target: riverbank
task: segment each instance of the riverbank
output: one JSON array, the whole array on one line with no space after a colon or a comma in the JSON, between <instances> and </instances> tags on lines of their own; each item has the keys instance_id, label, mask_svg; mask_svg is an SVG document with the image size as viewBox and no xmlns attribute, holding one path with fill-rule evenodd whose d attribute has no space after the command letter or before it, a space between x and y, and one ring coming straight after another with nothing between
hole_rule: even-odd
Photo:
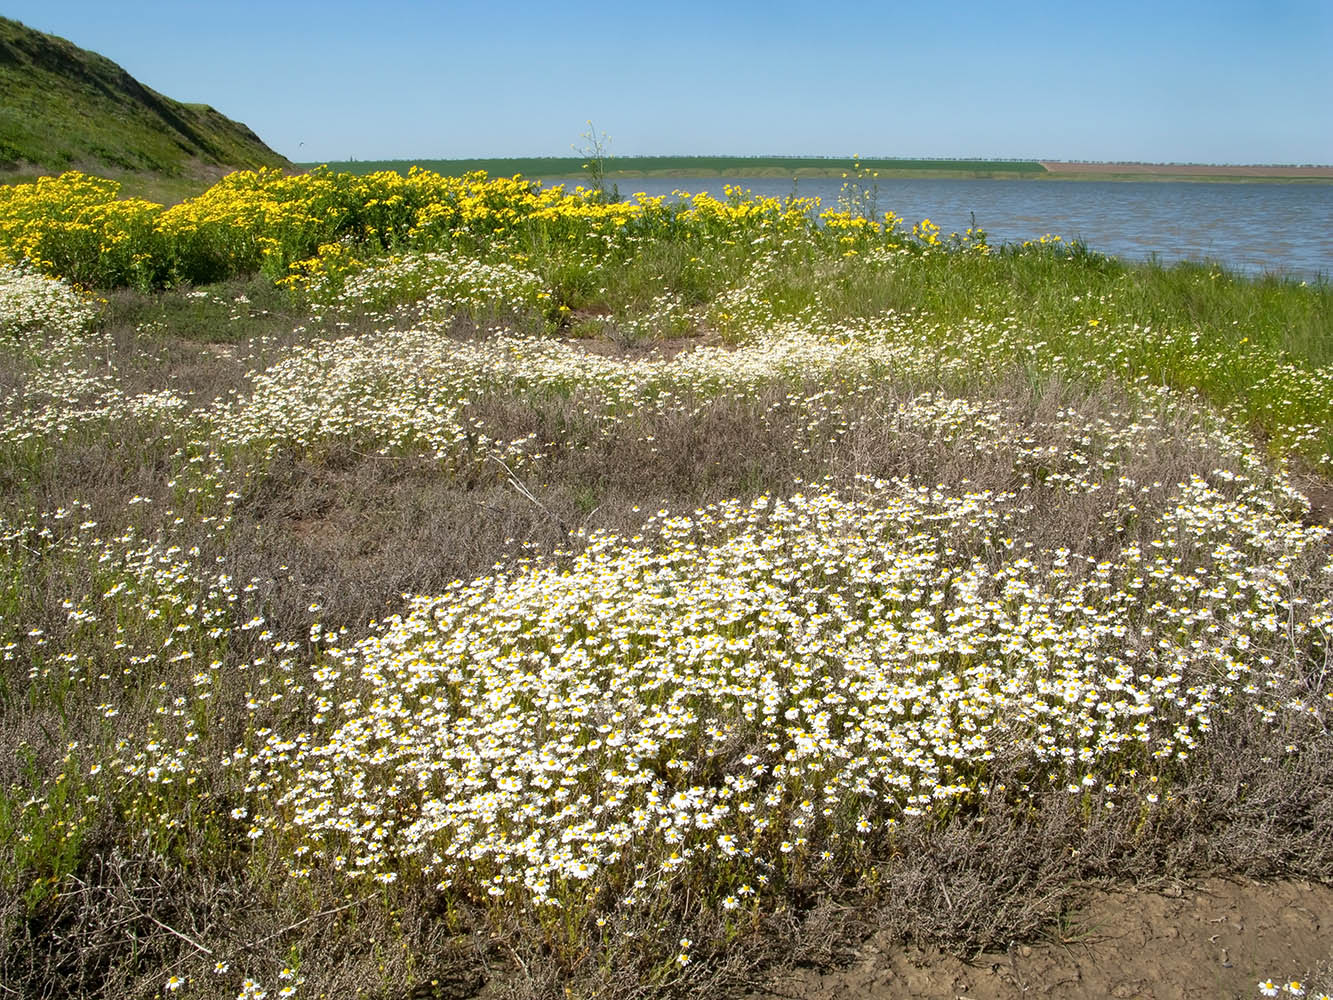
<instances>
[{"instance_id":1,"label":"riverbank","mask_svg":"<svg viewBox=\"0 0 1333 1000\"><path fill-rule=\"evenodd\" d=\"M1139 163L1101 163L1042 161L1045 179L1070 180L1107 180L1221 182L1248 182L1333 183L1333 166L1165 164Z\"/></svg>"}]
</instances>

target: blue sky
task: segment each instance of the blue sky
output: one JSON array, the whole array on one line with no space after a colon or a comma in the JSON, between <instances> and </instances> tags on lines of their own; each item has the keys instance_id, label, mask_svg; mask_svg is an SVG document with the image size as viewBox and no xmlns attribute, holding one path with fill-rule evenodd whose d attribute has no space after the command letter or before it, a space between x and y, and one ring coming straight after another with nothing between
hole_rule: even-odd
<instances>
[{"instance_id":1,"label":"blue sky","mask_svg":"<svg viewBox=\"0 0 1333 1000\"><path fill-rule=\"evenodd\" d=\"M568 154L591 118L618 154L771 154L1036 158L1226 163L1333 163L1333 4L1328 0L1083 3L861 3L715 2L538 4L305 2L213 3L5 0L0 13L108 56L150 87L180 100L206 102L248 125L277 150L295 161Z\"/></svg>"}]
</instances>

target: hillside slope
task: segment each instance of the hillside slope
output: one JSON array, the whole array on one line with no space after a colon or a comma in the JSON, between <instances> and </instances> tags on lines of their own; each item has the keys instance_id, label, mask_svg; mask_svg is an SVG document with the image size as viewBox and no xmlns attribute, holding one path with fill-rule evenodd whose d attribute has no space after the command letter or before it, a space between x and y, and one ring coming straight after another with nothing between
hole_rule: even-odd
<instances>
[{"instance_id":1,"label":"hillside slope","mask_svg":"<svg viewBox=\"0 0 1333 1000\"><path fill-rule=\"evenodd\" d=\"M288 161L263 143L247 126L231 120L207 105L180 103L141 84L120 66L98 54L80 48L61 38L35 31L18 22L0 17L0 169L15 169L27 165L56 171L72 167L152 172L175 176L201 168L287 166Z\"/></svg>"}]
</instances>

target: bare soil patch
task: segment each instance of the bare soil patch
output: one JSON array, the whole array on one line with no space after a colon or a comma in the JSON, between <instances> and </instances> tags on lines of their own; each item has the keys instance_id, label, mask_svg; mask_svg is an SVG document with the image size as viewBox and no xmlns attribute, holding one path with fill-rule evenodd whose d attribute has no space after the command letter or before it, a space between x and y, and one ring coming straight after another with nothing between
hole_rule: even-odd
<instances>
[{"instance_id":1,"label":"bare soil patch","mask_svg":"<svg viewBox=\"0 0 1333 1000\"><path fill-rule=\"evenodd\" d=\"M1310 502L1311 508L1309 523L1333 526L1333 481L1314 476L1302 478L1298 477L1296 481L1297 488L1301 490Z\"/></svg>"},{"instance_id":2,"label":"bare soil patch","mask_svg":"<svg viewBox=\"0 0 1333 1000\"><path fill-rule=\"evenodd\" d=\"M966 961L936 948L923 948L877 934L863 943L853 964L830 972L795 969L750 998L779 997L807 1000L918 998L949 1000L1004 1000L1032 996L1059 998L1143 998L1147 1000L1186 1000L1258 996L1259 981L1304 978L1333 957L1333 886L1297 881L1262 883L1213 878L1161 894L1126 890L1097 892L1037 941L981 953Z\"/></svg>"}]
</instances>

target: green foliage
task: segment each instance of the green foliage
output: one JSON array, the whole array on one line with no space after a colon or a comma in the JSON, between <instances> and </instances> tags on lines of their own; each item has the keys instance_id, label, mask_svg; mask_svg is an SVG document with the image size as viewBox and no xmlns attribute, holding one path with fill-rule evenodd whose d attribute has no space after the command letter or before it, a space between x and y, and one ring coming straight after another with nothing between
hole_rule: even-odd
<instances>
[{"instance_id":1,"label":"green foliage","mask_svg":"<svg viewBox=\"0 0 1333 1000\"><path fill-rule=\"evenodd\" d=\"M198 289L181 288L171 292L155 291L146 293L121 291L108 294L103 323L106 328L123 328L145 333L169 332L174 336L200 343L240 343L250 338L286 332L299 321L301 313L290 292L260 275L230 279Z\"/></svg>"},{"instance_id":2,"label":"green foliage","mask_svg":"<svg viewBox=\"0 0 1333 1000\"><path fill-rule=\"evenodd\" d=\"M21 895L31 911L53 894L61 881L74 872L82 856L89 809L97 800L89 794L88 782L79 771L81 759L72 745L64 756L60 772L43 783L36 755L31 748L24 747L20 755L24 784L0 790L0 843L12 844L12 853L0 877L0 887Z\"/></svg>"},{"instance_id":3,"label":"green foliage","mask_svg":"<svg viewBox=\"0 0 1333 1000\"><path fill-rule=\"evenodd\" d=\"M846 169L843 157L755 156L618 156L608 176L621 177L646 176L721 176L744 177L771 176L839 177ZM493 176L520 175L539 178L563 178L584 175L585 156L394 160L357 160L328 162L330 169L360 174L391 170L406 174L413 165L445 174L458 174L481 170ZM938 174L961 176L1042 177L1047 171L1036 161L863 158L863 167L890 176L918 176Z\"/></svg>"}]
</instances>

